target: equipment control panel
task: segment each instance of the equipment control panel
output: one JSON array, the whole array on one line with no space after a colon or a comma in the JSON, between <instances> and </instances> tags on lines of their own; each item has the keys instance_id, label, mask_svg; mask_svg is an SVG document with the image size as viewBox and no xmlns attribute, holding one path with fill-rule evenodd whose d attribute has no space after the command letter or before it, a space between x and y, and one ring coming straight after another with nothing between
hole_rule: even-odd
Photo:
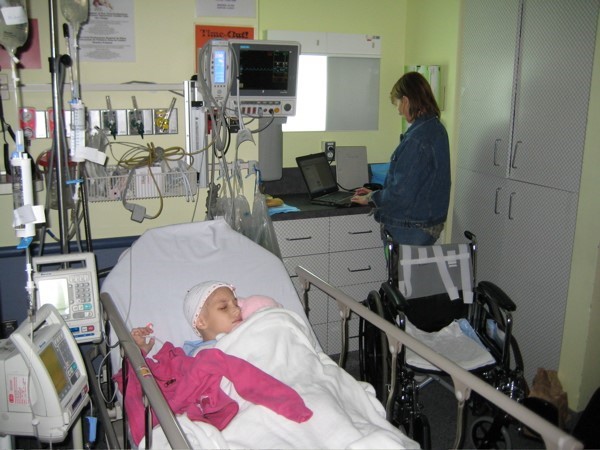
<instances>
[{"instance_id":1,"label":"equipment control panel","mask_svg":"<svg viewBox=\"0 0 600 450\"><path fill-rule=\"evenodd\" d=\"M73 253L75 254L42 256L32 258L34 269L33 279L37 290L38 308L45 304L52 304L59 312L67 324L78 343L99 342L102 334L99 295L95 257L93 253Z\"/></svg>"}]
</instances>

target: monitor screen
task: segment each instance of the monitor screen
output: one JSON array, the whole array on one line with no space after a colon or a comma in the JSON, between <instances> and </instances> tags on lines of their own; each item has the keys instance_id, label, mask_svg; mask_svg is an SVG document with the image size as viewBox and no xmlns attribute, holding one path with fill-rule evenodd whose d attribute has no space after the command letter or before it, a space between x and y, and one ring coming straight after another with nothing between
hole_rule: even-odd
<instances>
[{"instance_id":1,"label":"monitor screen","mask_svg":"<svg viewBox=\"0 0 600 450\"><path fill-rule=\"evenodd\" d=\"M39 306L46 304L50 304L54 306L62 316L69 316L69 292L68 281L66 277L42 279L38 280Z\"/></svg>"},{"instance_id":2,"label":"monitor screen","mask_svg":"<svg viewBox=\"0 0 600 450\"><path fill-rule=\"evenodd\" d=\"M54 346L50 344L41 352L40 357L49 374L58 395L62 398L62 393L65 388L68 387L68 382L62 365L55 350Z\"/></svg>"},{"instance_id":3,"label":"monitor screen","mask_svg":"<svg viewBox=\"0 0 600 450\"><path fill-rule=\"evenodd\" d=\"M226 72L227 68L226 57L226 50L215 50L214 55L214 76L213 83L224 84L226 81Z\"/></svg>"},{"instance_id":4,"label":"monitor screen","mask_svg":"<svg viewBox=\"0 0 600 450\"><path fill-rule=\"evenodd\" d=\"M241 96L263 96L296 97L298 63L299 55L299 45L294 43L279 43L272 41L231 41L232 48L237 62L239 78L239 88ZM237 87L233 82L231 95L237 95Z\"/></svg>"}]
</instances>

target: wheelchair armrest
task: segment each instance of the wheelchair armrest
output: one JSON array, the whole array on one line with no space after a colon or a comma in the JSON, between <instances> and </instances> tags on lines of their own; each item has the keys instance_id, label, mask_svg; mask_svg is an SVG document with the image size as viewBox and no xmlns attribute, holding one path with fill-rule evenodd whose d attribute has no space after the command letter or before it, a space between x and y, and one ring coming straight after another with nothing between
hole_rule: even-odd
<instances>
[{"instance_id":1,"label":"wheelchair armrest","mask_svg":"<svg viewBox=\"0 0 600 450\"><path fill-rule=\"evenodd\" d=\"M506 311L510 311L512 312L516 310L516 304L512 300L503 290L493 283L488 281L480 281L477 288L479 293L482 295L486 302L492 303L502 309Z\"/></svg>"},{"instance_id":2,"label":"wheelchair armrest","mask_svg":"<svg viewBox=\"0 0 600 450\"><path fill-rule=\"evenodd\" d=\"M386 282L381 284L381 289L383 290L384 294L390 301L394 305L396 309L400 311L404 311L408 308L408 304L405 298L398 290L398 289L390 285L390 284Z\"/></svg>"}]
</instances>

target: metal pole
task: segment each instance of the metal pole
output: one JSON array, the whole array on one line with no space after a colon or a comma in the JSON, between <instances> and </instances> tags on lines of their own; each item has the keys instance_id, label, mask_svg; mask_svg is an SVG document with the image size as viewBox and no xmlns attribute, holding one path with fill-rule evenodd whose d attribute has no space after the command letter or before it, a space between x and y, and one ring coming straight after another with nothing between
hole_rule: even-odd
<instances>
[{"instance_id":1,"label":"metal pole","mask_svg":"<svg viewBox=\"0 0 600 450\"><path fill-rule=\"evenodd\" d=\"M58 48L57 13L58 9L56 0L49 0L50 36L51 50L50 63L50 67L52 83L52 100L54 120L55 127L53 140L54 140L55 161L57 169L57 178L56 182L57 190L57 205L59 220L59 225L61 252L63 255L69 253L68 230L68 212L64 202L64 191L66 188L64 171L67 167L66 154L67 145L64 131L64 122L61 89L59 85L60 59L58 55Z\"/></svg>"}]
</instances>

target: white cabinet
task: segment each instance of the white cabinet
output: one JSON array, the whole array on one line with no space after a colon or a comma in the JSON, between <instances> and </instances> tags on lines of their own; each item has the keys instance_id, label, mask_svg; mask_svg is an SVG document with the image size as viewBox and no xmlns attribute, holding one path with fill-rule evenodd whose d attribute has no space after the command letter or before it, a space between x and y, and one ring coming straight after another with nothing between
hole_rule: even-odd
<instances>
[{"instance_id":1,"label":"white cabinet","mask_svg":"<svg viewBox=\"0 0 600 450\"><path fill-rule=\"evenodd\" d=\"M453 240L463 240L462 233L467 229L475 233L479 239L478 279L496 282L517 304L514 332L523 352L527 378L529 382L538 367L558 369L567 296L583 149L586 129L589 93L600 0L566 2L559 0L514 0L499 2L491 0L466 0L464 11L458 167L455 183L455 205L453 223Z\"/></svg>"},{"instance_id":2,"label":"white cabinet","mask_svg":"<svg viewBox=\"0 0 600 450\"><path fill-rule=\"evenodd\" d=\"M576 217L577 195L569 192L487 175L459 168L456 183L456 202L462 202L455 213L453 225L455 240L459 241L464 230L473 231L478 237L477 280L490 280L499 285L517 304L514 333L523 351L527 378L530 382L537 367L543 367L557 369L560 357L564 317L569 283L571 250Z\"/></svg>"},{"instance_id":3,"label":"white cabinet","mask_svg":"<svg viewBox=\"0 0 600 450\"><path fill-rule=\"evenodd\" d=\"M464 10L462 73L460 92L460 149L458 157L459 166L478 171L536 184L574 192L578 191L585 134L598 10L598 0L569 2L562 0L510 0L499 2L492 0L467 0Z\"/></svg>"},{"instance_id":4,"label":"white cabinet","mask_svg":"<svg viewBox=\"0 0 600 450\"><path fill-rule=\"evenodd\" d=\"M506 162L509 158L512 93L518 32L519 5L518 1L475 0L466 2L463 11L463 46L461 60L460 108L459 112L460 124L458 166L499 176L506 176Z\"/></svg>"},{"instance_id":5,"label":"white cabinet","mask_svg":"<svg viewBox=\"0 0 600 450\"><path fill-rule=\"evenodd\" d=\"M359 301L365 300L370 290L377 289L386 278L386 268L379 227L372 217L365 214L358 214L320 218L278 221L273 222L284 263L300 296L302 291L295 275L295 267L302 266ZM316 288L312 288L309 295L309 319L324 351L329 354L338 354L341 349L341 319L337 304ZM352 316L349 326L350 345L349 350L358 350L358 319Z\"/></svg>"}]
</instances>

